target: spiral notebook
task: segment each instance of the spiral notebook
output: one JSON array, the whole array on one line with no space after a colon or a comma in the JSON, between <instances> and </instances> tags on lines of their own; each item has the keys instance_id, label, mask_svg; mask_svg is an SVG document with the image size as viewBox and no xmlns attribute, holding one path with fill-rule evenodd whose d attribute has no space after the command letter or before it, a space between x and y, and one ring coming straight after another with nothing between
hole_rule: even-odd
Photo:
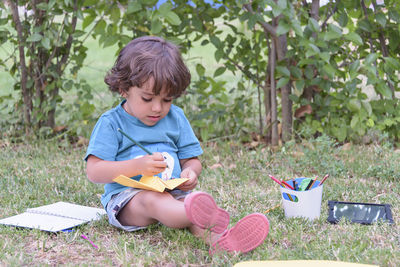
<instances>
[{"instance_id":1,"label":"spiral notebook","mask_svg":"<svg viewBox=\"0 0 400 267\"><path fill-rule=\"evenodd\" d=\"M12 226L29 228L52 232L63 231L88 222L101 219L102 215L106 214L105 209L90 207L64 202L58 202L53 204L27 209L24 213L6 218L0 220L0 224Z\"/></svg>"}]
</instances>

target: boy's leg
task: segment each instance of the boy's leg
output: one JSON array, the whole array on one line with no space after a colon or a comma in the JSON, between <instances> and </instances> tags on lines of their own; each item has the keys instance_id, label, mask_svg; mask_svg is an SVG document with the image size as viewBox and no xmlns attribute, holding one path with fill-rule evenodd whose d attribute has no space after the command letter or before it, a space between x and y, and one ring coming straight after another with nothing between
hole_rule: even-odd
<instances>
[{"instance_id":1,"label":"boy's leg","mask_svg":"<svg viewBox=\"0 0 400 267\"><path fill-rule=\"evenodd\" d=\"M223 216L223 226L218 225L219 233L223 227L225 230L229 222L229 213L218 208L212 198L203 198L209 194L202 193L200 198L198 193L192 193L195 198L186 198L196 201L190 201L191 205L187 206L188 202L185 199L186 209L183 199L179 200L175 199L170 193L161 193L145 190L136 194L124 207L118 214L118 220L123 225L147 226L159 222L171 228L188 228L193 235L200 238L210 245L216 242L221 235L207 229L210 224L204 225L194 225L188 218L188 216L193 217L193 214L187 214L198 211L198 205L200 201L200 206L207 205L211 208L206 210L211 214L215 213L216 210L219 217Z\"/></svg>"},{"instance_id":2,"label":"boy's leg","mask_svg":"<svg viewBox=\"0 0 400 267\"><path fill-rule=\"evenodd\" d=\"M187 218L183 202L175 199L171 194L165 192L161 193L157 192L144 190L135 195L118 214L118 218L122 225L126 225L147 226L159 222L171 228L184 228L189 227L193 224Z\"/></svg>"}]
</instances>

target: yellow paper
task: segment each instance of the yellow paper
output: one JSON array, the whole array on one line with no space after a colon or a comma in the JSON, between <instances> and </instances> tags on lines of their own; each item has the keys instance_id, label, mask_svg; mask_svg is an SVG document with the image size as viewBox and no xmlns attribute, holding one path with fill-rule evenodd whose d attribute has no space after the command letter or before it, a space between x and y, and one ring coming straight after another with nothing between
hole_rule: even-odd
<instances>
[{"instance_id":1,"label":"yellow paper","mask_svg":"<svg viewBox=\"0 0 400 267\"><path fill-rule=\"evenodd\" d=\"M123 175L121 175L114 179L113 180L113 181L125 186L148 190L159 192L163 192L166 188L171 190L175 188L188 180L187 178L178 178L172 179L165 181L156 176L142 176L140 180L138 181L135 180Z\"/></svg>"},{"instance_id":2,"label":"yellow paper","mask_svg":"<svg viewBox=\"0 0 400 267\"><path fill-rule=\"evenodd\" d=\"M284 261L248 261L240 262L234 265L234 267L272 267L289 267L293 266L298 267L321 267L319 266L330 267L380 267L376 265L371 265L354 263L334 261L318 260L286 260Z\"/></svg>"}]
</instances>

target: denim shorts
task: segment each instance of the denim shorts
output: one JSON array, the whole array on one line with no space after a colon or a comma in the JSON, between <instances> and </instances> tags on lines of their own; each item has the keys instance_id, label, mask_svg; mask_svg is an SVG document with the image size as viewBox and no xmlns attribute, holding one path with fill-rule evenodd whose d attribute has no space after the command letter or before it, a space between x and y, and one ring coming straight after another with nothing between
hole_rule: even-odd
<instances>
[{"instance_id":1,"label":"denim shorts","mask_svg":"<svg viewBox=\"0 0 400 267\"><path fill-rule=\"evenodd\" d=\"M147 228L147 226L133 226L135 225L129 226L123 225L118 221L117 216L122 209L135 195L144 190L133 188L128 188L123 191L117 194L113 195L111 199L107 205L106 210L110 224L126 231L134 231ZM168 191L174 198L178 200L186 197L191 191L182 191L178 189L174 189L176 190Z\"/></svg>"}]
</instances>

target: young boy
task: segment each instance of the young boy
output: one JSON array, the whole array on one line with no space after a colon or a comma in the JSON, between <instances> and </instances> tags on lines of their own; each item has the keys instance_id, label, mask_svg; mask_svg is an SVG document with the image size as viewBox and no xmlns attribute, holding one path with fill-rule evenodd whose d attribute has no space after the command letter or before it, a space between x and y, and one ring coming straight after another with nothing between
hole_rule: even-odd
<instances>
[{"instance_id":1,"label":"young boy","mask_svg":"<svg viewBox=\"0 0 400 267\"><path fill-rule=\"evenodd\" d=\"M108 214L110 224L128 231L134 231L158 222L173 228L188 228L194 235L203 239L212 246L212 252L216 250L247 252L259 246L267 236L269 228L268 220L264 215L257 213L249 215L238 222L232 229L226 230L229 223L229 214L217 206L213 198L205 192L190 192L197 185L202 166L198 158L203 152L183 111L172 103L173 99L179 97L189 85L191 76L181 57L179 50L175 45L158 37L148 36L135 39L122 49L111 71L106 75L105 80L111 91L119 93L125 98L122 103L102 115L93 130L85 158L87 162L87 175L89 180L96 183L104 183L105 192L102 196L101 201ZM126 187L112 181L121 174L139 180L142 175L150 176L157 175L165 179L181 177L189 179L176 189L162 193ZM149 155L119 132L118 128L132 137L153 154ZM207 230L211 231L210 235L206 236Z\"/></svg>"}]
</instances>

